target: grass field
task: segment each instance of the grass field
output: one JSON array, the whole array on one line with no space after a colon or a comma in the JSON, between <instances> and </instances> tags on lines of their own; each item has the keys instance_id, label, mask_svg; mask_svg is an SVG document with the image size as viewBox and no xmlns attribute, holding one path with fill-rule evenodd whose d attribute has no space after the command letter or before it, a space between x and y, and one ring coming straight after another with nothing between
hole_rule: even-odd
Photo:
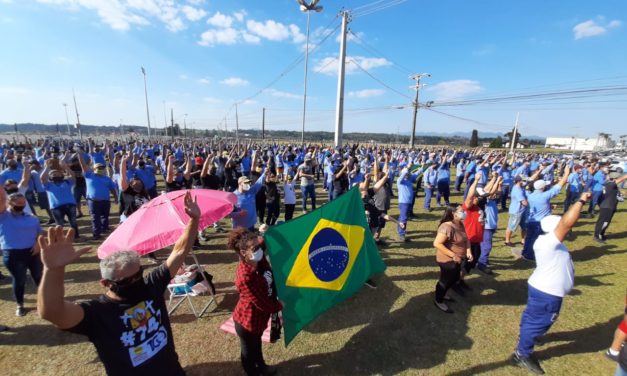
<instances>
[{"instance_id":1,"label":"grass field","mask_svg":"<svg viewBox=\"0 0 627 376\"><path fill-rule=\"evenodd\" d=\"M501 213L491 261L496 275L473 274L466 280L475 289L464 299L451 292L458 302L450 304L456 313L449 315L438 311L432 304L434 286L439 275L432 243L442 208L430 213L422 212L422 194L415 207L418 217L408 224L410 243L397 243L393 226L385 227L384 236L389 245L380 250L388 269L376 279L379 286L376 290L364 288L352 298L327 312L300 334L287 349L280 343L263 346L266 362L277 365L282 375L369 375L373 374L442 375L524 375L528 372L511 365L509 358L517 341L519 320L526 301L526 281L532 271L532 264L514 260L508 247L502 246L507 214ZM611 375L616 366L601 354L609 345L624 308L627 264L627 213L622 203L608 232L608 244L600 245L592 241L593 219L581 219L574 231L575 239L568 242L576 268L575 289L564 301L561 315L536 353L547 373L554 375ZM99 375L105 373L93 347L85 338L60 331L38 317L35 311L35 288L28 283L26 305L31 310L26 317L16 317L9 278L0 282L0 323L10 326L12 331L0 333L0 369L3 375ZM171 318L177 351L182 364L190 375L241 375L238 338L220 331L219 327L229 316L239 297L233 285L237 256L225 248L225 235L209 231L211 238L197 253L200 260L214 276L218 293L218 308L197 321L187 306L182 306ZM66 295L71 299L93 298L104 291L99 285L98 259L93 251L68 268L66 275ZM86 217L79 221L83 235L89 235L89 221ZM326 194L318 189L318 203L326 201ZM156 253L163 260L169 251ZM459 195L455 195L451 202L461 202ZM397 215L398 211L394 203L391 214ZM562 195L555 202L562 203Z\"/></svg>"}]
</instances>

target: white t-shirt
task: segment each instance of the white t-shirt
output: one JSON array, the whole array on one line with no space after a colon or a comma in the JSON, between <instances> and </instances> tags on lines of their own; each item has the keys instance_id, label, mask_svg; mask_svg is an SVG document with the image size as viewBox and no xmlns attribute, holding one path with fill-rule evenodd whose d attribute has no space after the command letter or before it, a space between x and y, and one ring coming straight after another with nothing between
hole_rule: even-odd
<instances>
[{"instance_id":1,"label":"white t-shirt","mask_svg":"<svg viewBox=\"0 0 627 376\"><path fill-rule=\"evenodd\" d=\"M287 204L296 204L296 196L294 188L295 182L292 181L291 183L285 183L284 186L284 203Z\"/></svg>"},{"instance_id":2,"label":"white t-shirt","mask_svg":"<svg viewBox=\"0 0 627 376\"><path fill-rule=\"evenodd\" d=\"M529 285L545 293L559 297L563 297L569 293L574 284L574 266L571 259L569 251L565 245L559 241L553 232L552 233L541 235L535 242L533 247L536 259L536 268L528 281Z\"/></svg>"}]
</instances>

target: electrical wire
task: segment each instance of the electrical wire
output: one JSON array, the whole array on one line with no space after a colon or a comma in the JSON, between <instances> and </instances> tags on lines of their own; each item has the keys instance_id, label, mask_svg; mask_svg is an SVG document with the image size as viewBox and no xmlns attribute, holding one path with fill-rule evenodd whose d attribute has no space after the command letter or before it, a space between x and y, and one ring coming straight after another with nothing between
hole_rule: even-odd
<instances>
[{"instance_id":1,"label":"electrical wire","mask_svg":"<svg viewBox=\"0 0 627 376\"><path fill-rule=\"evenodd\" d=\"M374 76L369 72L353 59L349 59L349 63L350 62L356 65L359 69L365 73L371 78L383 86L396 93L400 95L413 101L415 99L393 88L384 82Z\"/></svg>"},{"instance_id":2,"label":"electrical wire","mask_svg":"<svg viewBox=\"0 0 627 376\"><path fill-rule=\"evenodd\" d=\"M391 0L389 2L371 6L366 8L366 7L359 10L353 12L352 17L355 18L366 16L375 13L392 7L403 3L408 0Z\"/></svg>"},{"instance_id":3,"label":"electrical wire","mask_svg":"<svg viewBox=\"0 0 627 376\"><path fill-rule=\"evenodd\" d=\"M371 54L375 57L380 57L384 58L392 63L393 67L403 73L411 75L413 72L407 68L399 64L391 59L371 45L366 42L355 33L351 30L348 32L359 41L358 46Z\"/></svg>"}]
</instances>

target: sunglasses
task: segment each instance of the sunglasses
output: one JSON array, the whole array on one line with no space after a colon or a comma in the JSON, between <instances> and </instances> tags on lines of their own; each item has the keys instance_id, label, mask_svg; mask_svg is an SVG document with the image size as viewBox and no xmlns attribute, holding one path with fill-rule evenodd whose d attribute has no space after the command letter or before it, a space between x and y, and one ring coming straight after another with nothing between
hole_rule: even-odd
<instances>
[{"instance_id":1,"label":"sunglasses","mask_svg":"<svg viewBox=\"0 0 627 376\"><path fill-rule=\"evenodd\" d=\"M134 274L128 277L119 280L111 281L114 283L118 286L126 286L131 284L137 281L143 277L143 268L144 267L140 266L139 271Z\"/></svg>"}]
</instances>

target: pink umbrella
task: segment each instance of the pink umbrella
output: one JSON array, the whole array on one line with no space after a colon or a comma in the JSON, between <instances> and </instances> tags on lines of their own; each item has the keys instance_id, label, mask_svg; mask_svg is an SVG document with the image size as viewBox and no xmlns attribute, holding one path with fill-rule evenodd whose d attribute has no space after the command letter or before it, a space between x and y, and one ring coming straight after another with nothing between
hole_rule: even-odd
<instances>
[{"instance_id":1,"label":"pink umbrella","mask_svg":"<svg viewBox=\"0 0 627 376\"><path fill-rule=\"evenodd\" d=\"M123 250L134 250L140 255L144 255L174 244L180 236L189 220L184 208L184 197L187 191L181 190L161 195L145 204L122 223L101 245L98 249L98 257L102 259L116 252ZM233 193L206 189L192 189L191 193L193 198L197 198L201 213L199 228L204 228L223 218L231 212L237 202L237 198Z\"/></svg>"}]
</instances>

